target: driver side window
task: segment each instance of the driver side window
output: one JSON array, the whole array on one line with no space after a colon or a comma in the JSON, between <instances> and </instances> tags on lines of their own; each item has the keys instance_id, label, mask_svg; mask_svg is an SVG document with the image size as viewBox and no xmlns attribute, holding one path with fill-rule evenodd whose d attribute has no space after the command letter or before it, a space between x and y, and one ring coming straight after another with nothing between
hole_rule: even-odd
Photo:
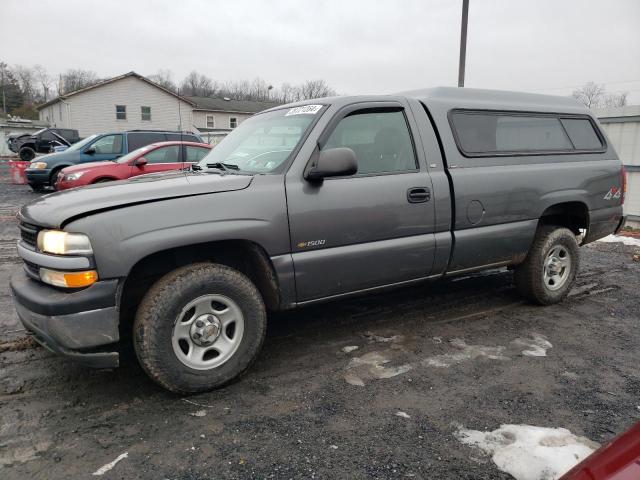
<instances>
[{"instance_id":1,"label":"driver side window","mask_svg":"<svg viewBox=\"0 0 640 480\"><path fill-rule=\"evenodd\" d=\"M406 119L402 110L364 110L354 112L341 120L332 132L323 149L342 147L347 147L355 152L358 164L358 171L356 175L411 171L416 171L417 165L414 150Z\"/></svg>"}]
</instances>

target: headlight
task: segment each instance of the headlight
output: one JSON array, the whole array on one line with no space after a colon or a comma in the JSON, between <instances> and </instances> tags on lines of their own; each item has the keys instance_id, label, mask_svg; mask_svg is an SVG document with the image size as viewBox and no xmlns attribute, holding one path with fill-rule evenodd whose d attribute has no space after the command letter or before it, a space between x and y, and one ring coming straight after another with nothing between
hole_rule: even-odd
<instances>
[{"instance_id":1,"label":"headlight","mask_svg":"<svg viewBox=\"0 0 640 480\"><path fill-rule=\"evenodd\" d=\"M90 286L98 280L97 272L94 270L75 272L65 272L52 270L40 267L40 277L42 281L51 285L68 288L80 288Z\"/></svg>"},{"instance_id":2,"label":"headlight","mask_svg":"<svg viewBox=\"0 0 640 480\"><path fill-rule=\"evenodd\" d=\"M77 180L86 172L76 172L78 173L73 173L64 175L64 180L67 181L72 181Z\"/></svg>"},{"instance_id":3,"label":"headlight","mask_svg":"<svg viewBox=\"0 0 640 480\"><path fill-rule=\"evenodd\" d=\"M47 167L47 163L45 162L32 162L31 164L30 162L29 168L34 169L46 169Z\"/></svg>"},{"instance_id":4,"label":"headlight","mask_svg":"<svg viewBox=\"0 0 640 480\"><path fill-rule=\"evenodd\" d=\"M56 254L89 254L93 253L89 238L85 235L80 233L70 233L62 231L52 230L43 230L38 234L37 243L40 250L44 252Z\"/></svg>"}]
</instances>

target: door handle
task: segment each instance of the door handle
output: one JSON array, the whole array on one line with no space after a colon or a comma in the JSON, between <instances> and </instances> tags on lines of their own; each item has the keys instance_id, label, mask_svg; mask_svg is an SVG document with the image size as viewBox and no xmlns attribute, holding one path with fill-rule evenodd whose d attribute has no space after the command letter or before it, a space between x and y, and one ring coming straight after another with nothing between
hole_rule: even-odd
<instances>
[{"instance_id":1,"label":"door handle","mask_svg":"<svg viewBox=\"0 0 640 480\"><path fill-rule=\"evenodd\" d=\"M429 188L425 187L416 187L408 189L407 194L407 199L409 203L421 203L426 202L430 200L431 196Z\"/></svg>"}]
</instances>

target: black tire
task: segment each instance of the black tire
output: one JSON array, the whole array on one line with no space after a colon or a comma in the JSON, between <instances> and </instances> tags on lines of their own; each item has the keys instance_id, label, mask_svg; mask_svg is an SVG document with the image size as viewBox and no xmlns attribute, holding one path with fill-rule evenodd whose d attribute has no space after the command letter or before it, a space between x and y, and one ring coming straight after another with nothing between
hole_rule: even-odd
<instances>
[{"instance_id":1,"label":"black tire","mask_svg":"<svg viewBox=\"0 0 640 480\"><path fill-rule=\"evenodd\" d=\"M544 225L538 228L534 241L524 262L516 267L514 273L514 280L517 290L525 297L541 305L550 305L560 302L567 296L573 285L579 266L579 247L574 233L566 228L550 225ZM564 251L568 266L562 281L554 285L550 279L546 279L545 274L546 269L545 264L552 260L549 256L555 249L560 249L560 252Z\"/></svg>"},{"instance_id":2,"label":"black tire","mask_svg":"<svg viewBox=\"0 0 640 480\"><path fill-rule=\"evenodd\" d=\"M113 179L109 178L101 178L103 179L99 179L92 183L95 184L104 183L113 181Z\"/></svg>"},{"instance_id":3,"label":"black tire","mask_svg":"<svg viewBox=\"0 0 640 480\"><path fill-rule=\"evenodd\" d=\"M36 184L38 185L32 184L30 184L30 186L34 192L41 193L46 191L46 186L41 184Z\"/></svg>"},{"instance_id":4,"label":"black tire","mask_svg":"<svg viewBox=\"0 0 640 480\"><path fill-rule=\"evenodd\" d=\"M36 153L34 149L28 146L24 146L20 148L19 155L21 160L24 161L30 161L34 159L36 155Z\"/></svg>"},{"instance_id":5,"label":"black tire","mask_svg":"<svg viewBox=\"0 0 640 480\"><path fill-rule=\"evenodd\" d=\"M65 167L58 167L53 170L50 175L49 180L49 185L54 188L57 181L57 179L59 172Z\"/></svg>"},{"instance_id":6,"label":"black tire","mask_svg":"<svg viewBox=\"0 0 640 480\"><path fill-rule=\"evenodd\" d=\"M186 394L206 391L225 385L243 374L254 362L262 346L266 332L267 317L263 300L257 288L245 275L227 266L209 263L197 263L177 269L158 280L147 293L140 304L135 317L133 334L135 351L141 366L150 377L161 386L175 393ZM183 363L175 353L172 341L174 326L186 305L200 297L213 294L225 296L233 300L239 307L244 318L244 331L237 349L227 361L214 368L203 370L191 368Z\"/></svg>"}]
</instances>

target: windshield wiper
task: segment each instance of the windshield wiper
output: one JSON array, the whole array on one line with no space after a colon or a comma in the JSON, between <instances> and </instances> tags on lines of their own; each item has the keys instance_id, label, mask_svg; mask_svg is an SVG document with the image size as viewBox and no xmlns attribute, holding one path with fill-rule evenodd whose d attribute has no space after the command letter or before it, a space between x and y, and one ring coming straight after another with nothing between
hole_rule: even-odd
<instances>
[{"instance_id":1,"label":"windshield wiper","mask_svg":"<svg viewBox=\"0 0 640 480\"><path fill-rule=\"evenodd\" d=\"M202 167L199 165L195 163L194 162L191 166L191 170L194 171L198 171L202 170Z\"/></svg>"},{"instance_id":2,"label":"windshield wiper","mask_svg":"<svg viewBox=\"0 0 640 480\"><path fill-rule=\"evenodd\" d=\"M208 168L213 168L221 170L227 172L231 170L239 170L239 166L235 164L231 164L220 162L216 162L214 163L208 163L206 164Z\"/></svg>"}]
</instances>

